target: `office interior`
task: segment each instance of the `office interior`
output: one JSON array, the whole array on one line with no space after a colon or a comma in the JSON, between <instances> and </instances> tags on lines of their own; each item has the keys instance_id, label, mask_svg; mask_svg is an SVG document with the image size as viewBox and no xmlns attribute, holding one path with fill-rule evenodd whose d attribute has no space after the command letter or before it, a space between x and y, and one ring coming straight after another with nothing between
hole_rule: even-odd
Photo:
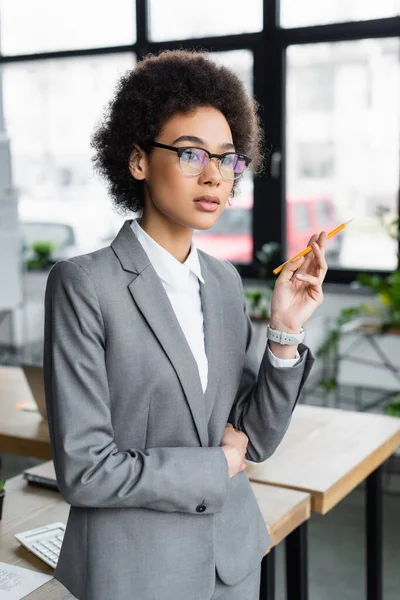
<instances>
[{"instance_id":1,"label":"office interior","mask_svg":"<svg viewBox=\"0 0 400 600\"><path fill-rule=\"evenodd\" d=\"M324 284L324 302L305 326L306 342L318 359L299 402L306 405L400 417L400 267L399 263L400 143L400 0L248 0L205 0L195 4L179 0L136 0L67 2L1 0L0 9L0 277L0 366L42 367L45 290L48 273L55 262L109 245L127 217L114 210L105 185L92 168L90 137L120 76L147 55L166 49L201 49L237 73L259 105L267 149L264 173L257 177L245 174L233 203L210 231L194 231L197 247L236 266L241 276L261 362L265 346L270 301L274 282L273 269L306 247L310 235L352 221L327 242L326 255L329 269ZM309 524L309 600L359 600L364 597L364 483L357 486L328 515L314 515ZM399 547L400 535L400 450L396 450L385 463L382 488L383 516L383 597L388 600L400 599ZM7 480L43 462L43 458L2 451L0 477ZM276 599L286 599L284 546L276 548ZM34 397L28 396L26 410L34 410Z\"/></svg>"}]
</instances>

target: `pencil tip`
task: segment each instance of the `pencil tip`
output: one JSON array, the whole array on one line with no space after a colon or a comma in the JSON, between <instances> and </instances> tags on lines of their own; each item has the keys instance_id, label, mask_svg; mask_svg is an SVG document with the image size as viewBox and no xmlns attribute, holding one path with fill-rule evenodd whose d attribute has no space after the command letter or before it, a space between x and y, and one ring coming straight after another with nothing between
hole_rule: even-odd
<instances>
[{"instance_id":1,"label":"pencil tip","mask_svg":"<svg viewBox=\"0 0 400 600\"><path fill-rule=\"evenodd\" d=\"M345 221L345 225L349 224L350 222L354 220L354 217L352 218L346 222Z\"/></svg>"}]
</instances>

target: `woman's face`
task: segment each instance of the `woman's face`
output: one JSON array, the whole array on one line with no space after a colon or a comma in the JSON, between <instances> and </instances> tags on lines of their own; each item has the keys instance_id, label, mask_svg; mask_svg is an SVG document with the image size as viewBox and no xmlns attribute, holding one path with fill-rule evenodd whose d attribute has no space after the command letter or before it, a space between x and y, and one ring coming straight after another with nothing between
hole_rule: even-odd
<instances>
[{"instance_id":1,"label":"woman's face","mask_svg":"<svg viewBox=\"0 0 400 600\"><path fill-rule=\"evenodd\" d=\"M216 222L223 211L233 186L233 181L224 180L219 171L217 160L213 158L202 173L197 175L188 175L182 172L177 152L154 146L150 155L141 152L132 154L130 165L132 175L138 179L144 179L145 199L144 220L171 225L186 228L203 230L209 228ZM213 107L200 107L192 114L176 114L167 121L158 137L154 141L174 147L196 146L220 154L235 150L229 125L223 114ZM220 203L214 212L206 212L195 202L196 198L203 195L217 196Z\"/></svg>"}]
</instances>

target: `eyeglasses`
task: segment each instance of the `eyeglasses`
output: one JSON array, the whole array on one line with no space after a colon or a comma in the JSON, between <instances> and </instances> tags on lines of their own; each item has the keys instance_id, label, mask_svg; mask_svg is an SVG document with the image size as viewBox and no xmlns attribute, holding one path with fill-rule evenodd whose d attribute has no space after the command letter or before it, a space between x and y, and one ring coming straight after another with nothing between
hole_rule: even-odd
<instances>
[{"instance_id":1,"label":"eyeglasses","mask_svg":"<svg viewBox=\"0 0 400 600\"><path fill-rule=\"evenodd\" d=\"M156 142L151 142L151 146L165 149L173 151L179 155L180 167L183 173L190 176L195 176L201 174L206 168L208 164L213 157L217 158L219 171L223 179L232 181L239 178L244 172L247 166L250 164L251 160L248 156L234 152L229 152L222 154L214 154L204 149L196 147L175 147Z\"/></svg>"}]
</instances>

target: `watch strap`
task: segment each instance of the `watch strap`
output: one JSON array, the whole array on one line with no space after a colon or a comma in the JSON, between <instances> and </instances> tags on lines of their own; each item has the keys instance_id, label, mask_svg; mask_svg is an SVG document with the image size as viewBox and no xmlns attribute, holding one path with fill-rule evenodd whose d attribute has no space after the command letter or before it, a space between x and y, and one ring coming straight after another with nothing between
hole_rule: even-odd
<instances>
[{"instance_id":1,"label":"watch strap","mask_svg":"<svg viewBox=\"0 0 400 600\"><path fill-rule=\"evenodd\" d=\"M304 328L301 329L299 334L294 334L286 332L273 329L268 325L267 328L267 338L273 341L282 345L296 345L304 341L305 333Z\"/></svg>"}]
</instances>

